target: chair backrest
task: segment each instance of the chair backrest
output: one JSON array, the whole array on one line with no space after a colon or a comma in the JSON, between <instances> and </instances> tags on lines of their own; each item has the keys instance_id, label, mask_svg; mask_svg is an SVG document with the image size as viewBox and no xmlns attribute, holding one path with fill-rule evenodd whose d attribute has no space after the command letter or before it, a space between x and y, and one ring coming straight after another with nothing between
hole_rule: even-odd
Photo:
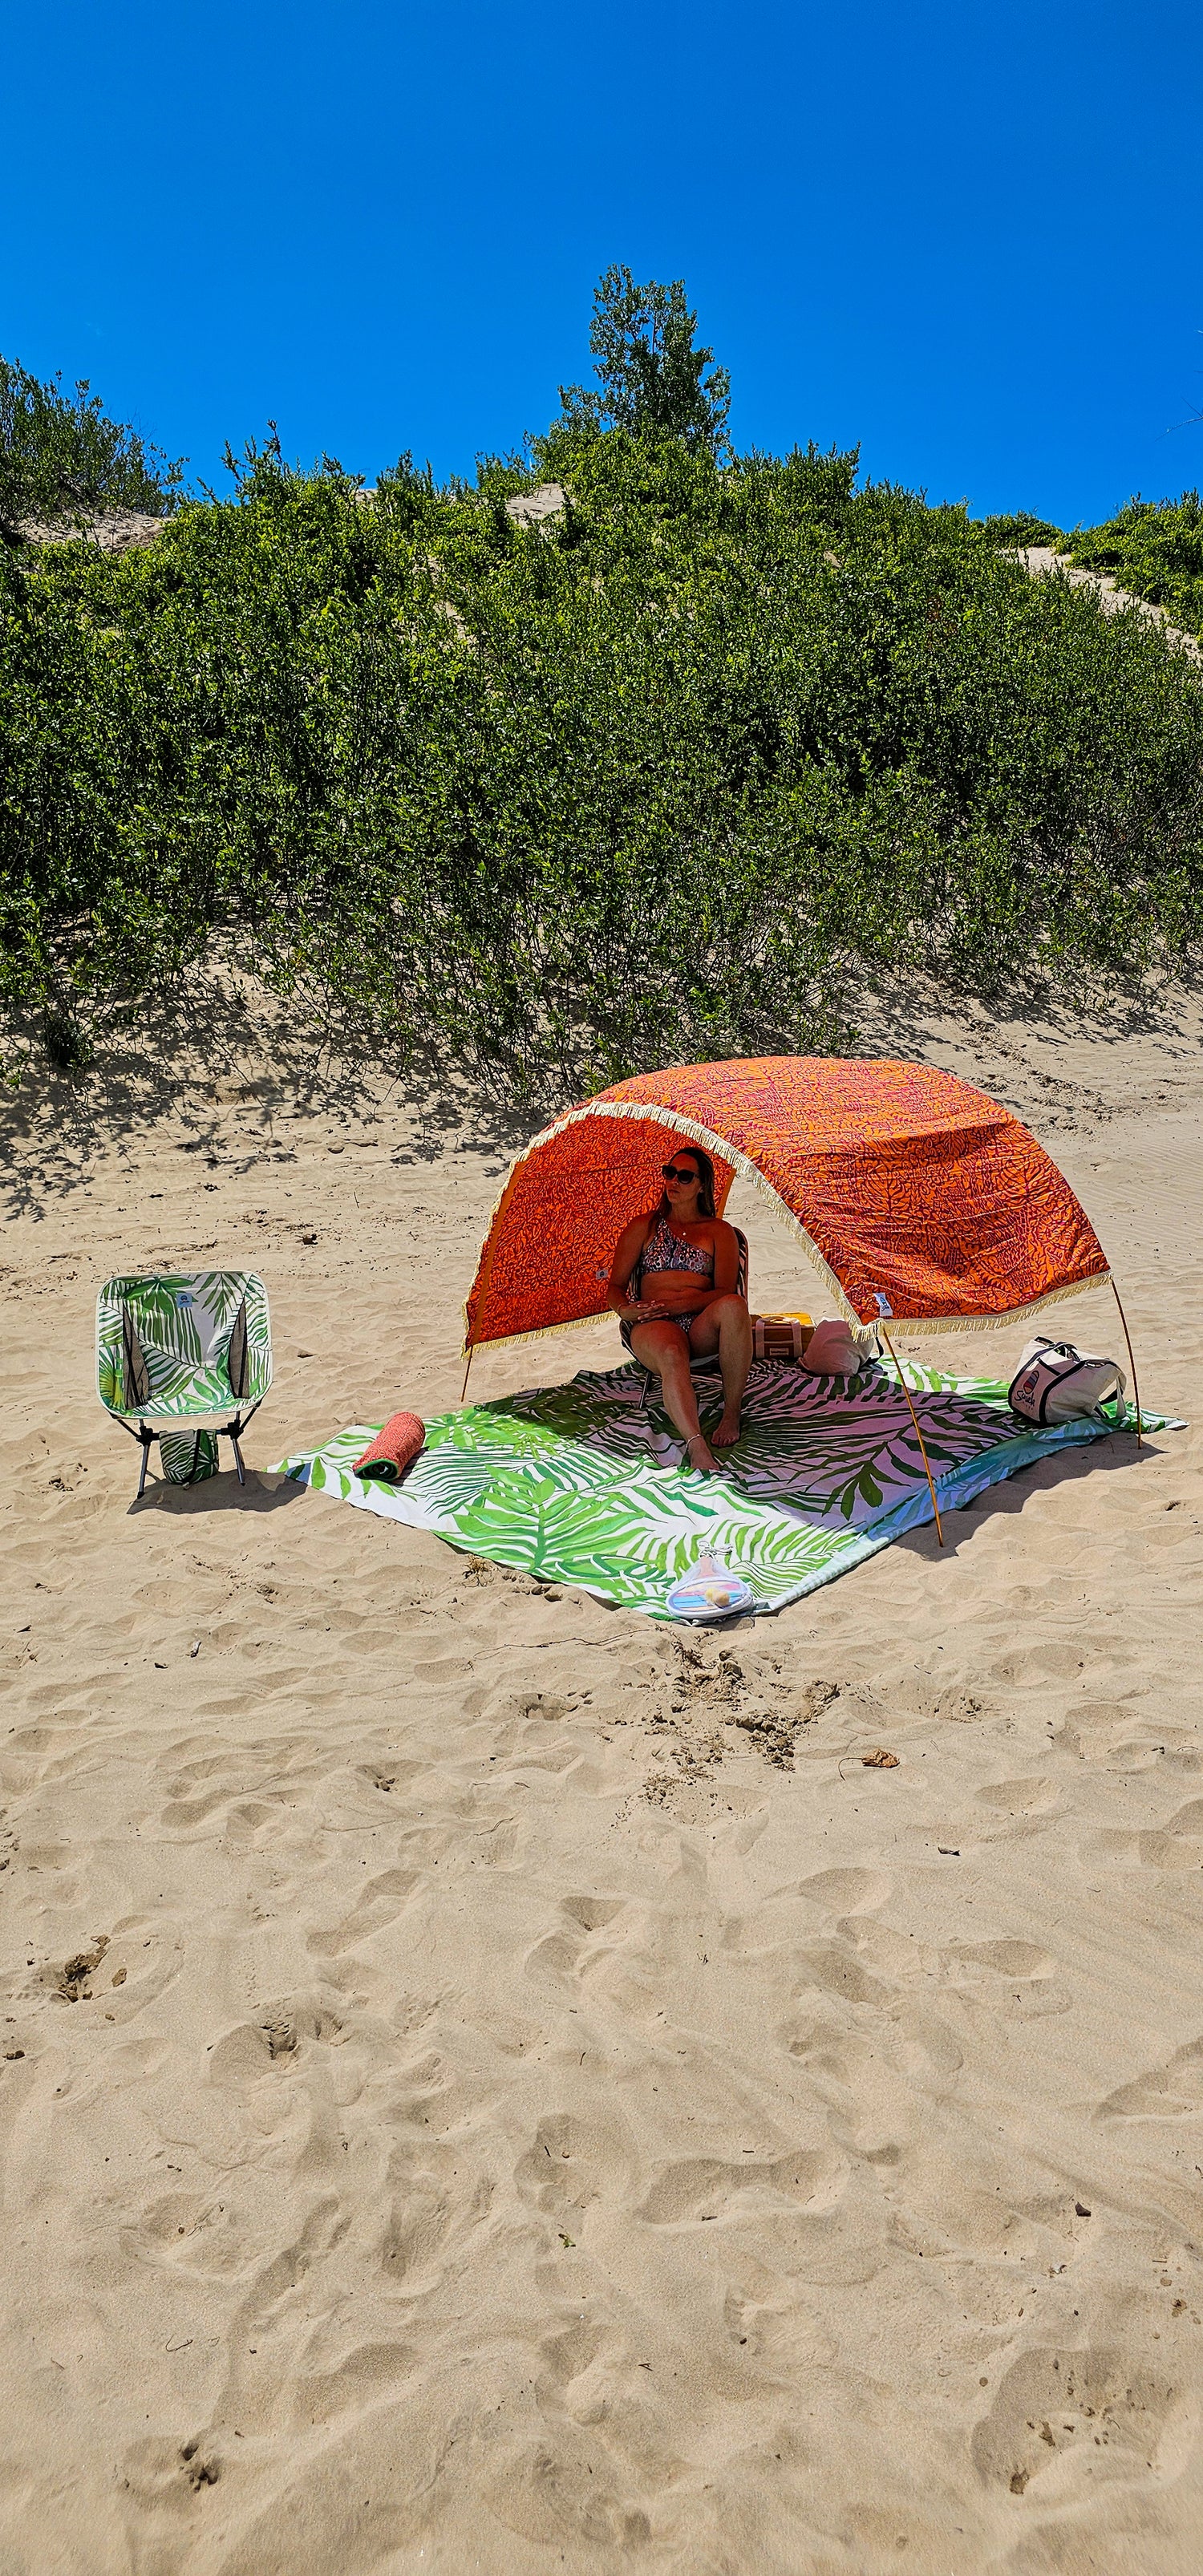
<instances>
[{"instance_id":1,"label":"chair backrest","mask_svg":"<svg viewBox=\"0 0 1203 2576\"><path fill-rule=\"evenodd\" d=\"M105 1282L97 1300L97 1393L106 1410L121 1417L191 1419L258 1403L270 1386L273 1371L267 1293L259 1276L235 1270L196 1274L119 1275Z\"/></svg>"}]
</instances>

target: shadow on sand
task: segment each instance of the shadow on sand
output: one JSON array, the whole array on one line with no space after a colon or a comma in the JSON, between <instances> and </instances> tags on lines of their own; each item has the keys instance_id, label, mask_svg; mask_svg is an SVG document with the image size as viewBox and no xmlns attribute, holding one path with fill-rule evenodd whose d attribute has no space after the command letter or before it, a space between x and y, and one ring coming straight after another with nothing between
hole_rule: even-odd
<instances>
[{"instance_id":1,"label":"shadow on sand","mask_svg":"<svg viewBox=\"0 0 1203 2576\"><path fill-rule=\"evenodd\" d=\"M8 1215L41 1214L45 1203L85 1183L100 1151L145 1143L158 1127L183 1151L230 1150L230 1119L255 1114L257 1131L244 1135L248 1161L279 1147L273 1121L307 1115L403 1126L410 1159L434 1162L451 1143L508 1159L580 1093L573 1085L521 1101L445 1061L419 1058L406 1065L373 1030L325 1021L313 996L306 1007L270 992L249 974L214 961L179 987L146 996L136 1015L101 1032L93 1063L72 1075L51 1070L36 1029L18 1032L23 1075L17 1091L0 1104L0 1198ZM849 1053L946 1061L1050 1133L1107 1118L1113 1107L1096 1088L1035 1060L1038 1048L1089 1039L1114 1052L1141 1035L1165 1039L1168 1060L1198 1056L1192 1022L1198 987L1175 980L1096 998L1080 1013L1058 997L1008 997L1005 1011L919 970L850 996Z\"/></svg>"},{"instance_id":2,"label":"shadow on sand","mask_svg":"<svg viewBox=\"0 0 1203 2576\"><path fill-rule=\"evenodd\" d=\"M1018 1519L1034 1495L1085 1481L1091 1475L1149 1467L1178 1434L1146 1434L1140 1447L1133 1433L1116 1435L1079 1446L1062 1449L1017 1470L1013 1476L985 1490L965 1505L940 1505L945 1542L941 1548L934 1524L929 1521L900 1535L894 1546L938 1566L954 1559L986 1519Z\"/></svg>"},{"instance_id":3,"label":"shadow on sand","mask_svg":"<svg viewBox=\"0 0 1203 2576\"><path fill-rule=\"evenodd\" d=\"M128 1517L141 1517L153 1513L199 1518L232 1511L260 1516L280 1509L308 1490L297 1481L283 1477L267 1477L247 1467L245 1486L239 1486L235 1470L222 1471L194 1485L175 1485L161 1479L149 1484L144 1495L129 1502Z\"/></svg>"}]
</instances>

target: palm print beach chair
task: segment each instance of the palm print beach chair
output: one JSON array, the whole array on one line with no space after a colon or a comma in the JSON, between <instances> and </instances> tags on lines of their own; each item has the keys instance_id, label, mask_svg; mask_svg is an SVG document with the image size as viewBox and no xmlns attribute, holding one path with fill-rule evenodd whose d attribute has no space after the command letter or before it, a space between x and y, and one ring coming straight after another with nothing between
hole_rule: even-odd
<instances>
[{"instance_id":1,"label":"palm print beach chair","mask_svg":"<svg viewBox=\"0 0 1203 2576\"><path fill-rule=\"evenodd\" d=\"M97 1391L104 1408L143 1446L138 1499L144 1492L151 1445L158 1439L163 1473L171 1482L196 1482L218 1470L220 1436L231 1441L240 1484L246 1483L239 1439L272 1384L269 1300L258 1276L236 1270L211 1273L113 1277L100 1290L97 1306Z\"/></svg>"}]
</instances>

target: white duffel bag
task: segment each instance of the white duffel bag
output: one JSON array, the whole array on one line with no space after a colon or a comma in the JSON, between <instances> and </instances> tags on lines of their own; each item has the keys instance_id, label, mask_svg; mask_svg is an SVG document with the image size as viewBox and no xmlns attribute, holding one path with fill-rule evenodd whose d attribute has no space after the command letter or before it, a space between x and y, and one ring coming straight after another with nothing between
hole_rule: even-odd
<instances>
[{"instance_id":1,"label":"white duffel bag","mask_svg":"<svg viewBox=\"0 0 1203 2576\"><path fill-rule=\"evenodd\" d=\"M1024 1421L1037 1427L1049 1427L1090 1416L1100 1410L1107 1397L1115 1397L1117 1422L1125 1419L1126 1374L1112 1359L1081 1353L1075 1346L1040 1336L1027 1344L1007 1394L1012 1411Z\"/></svg>"}]
</instances>

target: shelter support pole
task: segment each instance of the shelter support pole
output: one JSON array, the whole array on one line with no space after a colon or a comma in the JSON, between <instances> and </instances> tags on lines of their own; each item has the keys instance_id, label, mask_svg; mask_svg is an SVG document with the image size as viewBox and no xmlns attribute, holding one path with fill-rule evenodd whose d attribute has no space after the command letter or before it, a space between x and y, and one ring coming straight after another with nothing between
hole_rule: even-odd
<instances>
[{"instance_id":1,"label":"shelter support pole","mask_svg":"<svg viewBox=\"0 0 1203 2576\"><path fill-rule=\"evenodd\" d=\"M1132 1344L1124 1309L1113 1277L1111 1283L1120 1317L1130 1364L1136 1410L1137 1437L1138 1447L1143 1445L1139 1385Z\"/></svg>"},{"instance_id":2,"label":"shelter support pole","mask_svg":"<svg viewBox=\"0 0 1203 2576\"><path fill-rule=\"evenodd\" d=\"M469 1376L475 1347L473 1344L468 1350L466 1365L461 1393L461 1404L465 1402Z\"/></svg>"},{"instance_id":3,"label":"shelter support pole","mask_svg":"<svg viewBox=\"0 0 1203 2576\"><path fill-rule=\"evenodd\" d=\"M905 1393L916 1433L929 1487L938 1539L940 1546L944 1544L941 1520L934 1485L916 1409L906 1380L883 1323L879 1320L876 1328L885 1342Z\"/></svg>"}]
</instances>

